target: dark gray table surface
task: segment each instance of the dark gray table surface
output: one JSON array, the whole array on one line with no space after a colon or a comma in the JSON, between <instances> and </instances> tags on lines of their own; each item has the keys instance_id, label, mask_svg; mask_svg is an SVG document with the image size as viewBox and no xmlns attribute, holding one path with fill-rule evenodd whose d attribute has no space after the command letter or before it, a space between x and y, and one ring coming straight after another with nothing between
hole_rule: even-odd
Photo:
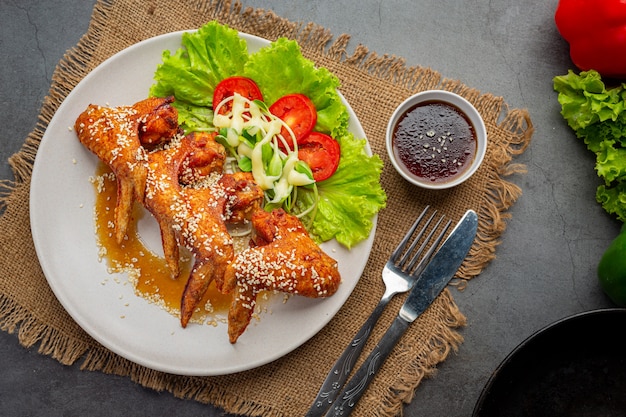
<instances>
[{"instance_id":1,"label":"dark gray table surface","mask_svg":"<svg viewBox=\"0 0 626 417\"><path fill-rule=\"evenodd\" d=\"M269 9L294 21L316 22L337 35L345 33L353 35L349 48L359 43L380 54L394 54L405 58L408 65L428 66L481 91L504 97L511 108L528 108L535 127L532 145L517 161L527 165L529 173L510 178L523 188L523 194L511 210L512 218L497 250L497 258L462 292L453 289L454 298L469 322L462 332L465 339L459 350L441 364L435 377L423 381L405 412L405 416L452 417L469 416L489 375L513 348L534 332L559 319L575 313L612 306L596 284L595 267L603 251L618 232L620 224L606 215L595 201L595 187L600 183L593 169L594 159L563 122L551 79L572 68L566 43L561 39L552 20L557 0L476 0L459 7L457 1L392 0L388 1L361 0L329 1L246 0L243 4ZM0 332L0 416L87 416L134 415L218 416L224 413L212 407L142 388L128 379L79 370L77 366L68 367L19 344L17 335ZM0 127L0 179L14 178L6 160L19 148L35 124L54 69L64 52L75 45L87 29L94 1L34 0L1 0L0 5Z\"/></svg>"}]
</instances>

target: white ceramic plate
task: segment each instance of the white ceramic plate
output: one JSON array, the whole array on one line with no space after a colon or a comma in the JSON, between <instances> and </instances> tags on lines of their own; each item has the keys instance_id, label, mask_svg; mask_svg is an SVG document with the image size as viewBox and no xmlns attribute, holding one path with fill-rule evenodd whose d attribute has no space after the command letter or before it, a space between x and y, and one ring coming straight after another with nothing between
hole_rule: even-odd
<instances>
[{"instance_id":1,"label":"white ceramic plate","mask_svg":"<svg viewBox=\"0 0 626 417\"><path fill-rule=\"evenodd\" d=\"M311 299L292 297L284 304L281 296L275 297L259 321L254 320L235 345L229 344L226 323L215 326L193 324L182 330L178 318L136 295L125 274L109 274L105 261L99 262L94 223L95 190L88 178L96 173L97 158L82 146L70 129L78 115L91 103L112 106L129 105L146 98L153 81L153 75L165 49L173 52L181 46L182 31L145 40L113 56L85 77L62 103L45 132L35 161L30 194L31 226L36 251L44 273L57 298L77 323L96 340L112 351L134 362L152 369L182 375L221 375L252 369L281 357L303 344L327 324L346 301L361 276L372 246L375 227L367 240L348 250L333 241L324 244L323 249L337 260L343 280L337 293L327 299ZM244 34L240 34L247 42L249 51L253 52L268 44L267 40ZM351 107L346 102L350 115L350 128L357 138L366 136ZM145 235L158 237L156 229L153 234L147 229ZM148 245L160 246L157 240Z\"/></svg>"}]
</instances>

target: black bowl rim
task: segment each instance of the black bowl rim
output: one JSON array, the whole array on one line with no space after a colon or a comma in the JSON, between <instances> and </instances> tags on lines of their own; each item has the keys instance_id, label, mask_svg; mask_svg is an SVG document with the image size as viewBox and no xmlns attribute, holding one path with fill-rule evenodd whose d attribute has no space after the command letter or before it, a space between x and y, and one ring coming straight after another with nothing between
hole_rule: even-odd
<instances>
[{"instance_id":1,"label":"black bowl rim","mask_svg":"<svg viewBox=\"0 0 626 417\"><path fill-rule=\"evenodd\" d=\"M480 417L479 413L489 397L489 394L502 371L535 340L539 337L548 334L564 325L583 318L587 318L592 316L620 314L626 314L626 308L615 307L603 308L576 313L557 320L534 332L515 347L500 363L494 370L482 390L478 400L475 405L472 416L475 417Z\"/></svg>"}]
</instances>

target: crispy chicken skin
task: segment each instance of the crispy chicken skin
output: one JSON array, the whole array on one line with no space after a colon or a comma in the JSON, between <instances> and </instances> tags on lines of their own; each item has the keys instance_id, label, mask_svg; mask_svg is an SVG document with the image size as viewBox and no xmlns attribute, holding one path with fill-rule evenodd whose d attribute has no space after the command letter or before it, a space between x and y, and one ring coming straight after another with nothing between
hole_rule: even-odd
<instances>
[{"instance_id":1,"label":"crispy chicken skin","mask_svg":"<svg viewBox=\"0 0 626 417\"><path fill-rule=\"evenodd\" d=\"M224 147L215 141L216 133L201 133L195 132L187 135L193 142L194 148L183 160L179 168L178 174L180 183L187 185L193 184L199 182L212 173L223 171L226 154Z\"/></svg>"},{"instance_id":2,"label":"crispy chicken skin","mask_svg":"<svg viewBox=\"0 0 626 417\"><path fill-rule=\"evenodd\" d=\"M183 235L183 240L187 246L195 255L196 261L185 287L181 302L181 323L184 328L213 280L217 290L223 293L229 293L231 288L225 285L224 277L227 267L234 258L233 242L225 223L240 222L250 218L250 208L260 208L265 193L251 179L251 174L224 174L220 176L210 176L195 186L183 188L183 197L189 204L191 212L198 221L192 220L187 230L192 232L191 239Z\"/></svg>"},{"instance_id":3,"label":"crispy chicken skin","mask_svg":"<svg viewBox=\"0 0 626 417\"><path fill-rule=\"evenodd\" d=\"M187 326L210 284L214 282L220 292L233 294L228 316L229 341L234 344L250 322L259 292L269 290L312 297L327 297L336 292L341 280L336 261L327 255L309 236L299 219L280 209L268 213L261 208L265 193L255 182L251 173L239 172L232 174L224 174L225 148L215 141L214 133L194 133L183 136L178 126L176 109L171 104L174 98L149 98L133 105L111 108L91 105L76 119L75 128L80 142L111 168L117 179L118 191L115 213L115 237L119 244L124 239L130 219L134 201L140 202L155 218L159 225L164 253L172 278L179 278L179 246L184 245L194 256L194 263L181 298L181 326ZM250 247L236 255L227 224L250 221L255 234Z\"/></svg>"},{"instance_id":4,"label":"crispy chicken skin","mask_svg":"<svg viewBox=\"0 0 626 417\"><path fill-rule=\"evenodd\" d=\"M185 215L192 215L181 212L185 206L181 177L188 179L192 177L199 181L200 175L195 169L202 169L205 176L213 172L221 172L225 155L225 149L213 140L205 138L203 134L191 134L179 140L172 141L165 148L148 153L148 172L145 196L143 203L146 209L152 213L159 225L165 258L172 277L177 278L179 274L179 243L176 236L177 232L186 230L183 220ZM199 161L203 161L201 166Z\"/></svg>"},{"instance_id":5,"label":"crispy chicken skin","mask_svg":"<svg viewBox=\"0 0 626 417\"><path fill-rule=\"evenodd\" d=\"M166 142L179 132L178 117L178 112L171 104L174 100L173 96L164 99L153 97L141 101L133 105L134 109L141 114L146 116L139 118L139 123L138 130L140 142L145 147L155 146Z\"/></svg>"},{"instance_id":6,"label":"crispy chicken skin","mask_svg":"<svg viewBox=\"0 0 626 417\"><path fill-rule=\"evenodd\" d=\"M309 297L326 297L335 293L341 281L337 262L325 253L321 249L309 236L299 219L280 209L271 212L257 211L252 215L252 223L257 235L253 245L236 256L233 262L227 266L225 276L225 285L234 291L228 317L228 331L230 343L235 343L250 322L256 303L257 293L266 290L272 290Z\"/></svg>"},{"instance_id":7,"label":"crispy chicken skin","mask_svg":"<svg viewBox=\"0 0 626 417\"><path fill-rule=\"evenodd\" d=\"M223 291L223 278L226 266L234 257L233 242L225 224L233 218L242 220L249 207L260 207L264 192L251 180L249 174L221 174L222 164L218 162L224 160L224 149L212 139L201 138L202 134L192 134L170 144L161 150L148 154L149 166L144 205L153 215L159 224L165 256L173 277L178 276L179 244L183 245L193 253L195 261L181 298L181 325L185 328L213 280L218 290ZM180 177L192 177L196 178L193 184L181 185Z\"/></svg>"},{"instance_id":8,"label":"crispy chicken skin","mask_svg":"<svg viewBox=\"0 0 626 417\"><path fill-rule=\"evenodd\" d=\"M122 242L126 233L130 219L134 201L143 201L147 172L147 153L141 143L141 139L143 127L150 126L146 130L150 136L158 135L170 139L176 132L178 127L174 128L168 123L165 124L151 121L158 117L163 108L168 108L169 118L177 121L177 113L169 104L173 99L160 99L152 98L136 103L135 105L110 108L91 104L77 119L74 127L80 142L111 168L117 179L117 200L115 210L115 236L118 243Z\"/></svg>"},{"instance_id":9,"label":"crispy chicken skin","mask_svg":"<svg viewBox=\"0 0 626 417\"><path fill-rule=\"evenodd\" d=\"M214 177L209 177L197 186L183 188L183 198L189 203L191 215L197 219L197 223L193 223L186 229L192 232L191 241L183 235L183 240L187 246L195 255L196 261L186 284L181 301L181 324L185 328L207 290L211 282L215 280L215 285L218 291L229 293L233 287L224 285L224 276L227 266L234 257L233 241L227 230L226 223L242 222L250 219L252 210L260 208L264 197L263 190L253 182L251 174L244 173L223 174L213 183ZM199 239L205 239L204 243Z\"/></svg>"},{"instance_id":10,"label":"crispy chicken skin","mask_svg":"<svg viewBox=\"0 0 626 417\"><path fill-rule=\"evenodd\" d=\"M223 215L224 207L227 197L219 180L205 188L184 188L182 194L187 216L183 221L180 235L183 243L195 255L195 261L181 298L181 327L186 327L194 312L208 288L211 282L215 281L217 289L221 290L223 286L223 277L227 264L231 262L234 256L233 240L228 232Z\"/></svg>"},{"instance_id":11,"label":"crispy chicken skin","mask_svg":"<svg viewBox=\"0 0 626 417\"><path fill-rule=\"evenodd\" d=\"M228 190L229 198L224 210L224 214L228 223L236 224L245 222L250 220L253 213L261 209L262 204L264 197L264 191L255 183L252 173L248 172L236 172L232 174L223 176L222 181L223 186Z\"/></svg>"}]
</instances>

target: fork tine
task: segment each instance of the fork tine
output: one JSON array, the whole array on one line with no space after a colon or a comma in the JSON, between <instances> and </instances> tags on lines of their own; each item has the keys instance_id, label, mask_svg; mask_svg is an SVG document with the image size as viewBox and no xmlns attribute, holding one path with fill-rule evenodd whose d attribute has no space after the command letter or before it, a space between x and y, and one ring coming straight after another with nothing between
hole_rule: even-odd
<instances>
[{"instance_id":1,"label":"fork tine","mask_svg":"<svg viewBox=\"0 0 626 417\"><path fill-rule=\"evenodd\" d=\"M445 236L447 231L453 222L449 219L442 230L431 245L425 255L424 255L416 266L414 265L418 259L419 254L430 240L444 219L443 215L424 241L419 252L416 252L406 268L406 271L410 272L414 276L419 276Z\"/></svg>"},{"instance_id":2,"label":"fork tine","mask_svg":"<svg viewBox=\"0 0 626 417\"><path fill-rule=\"evenodd\" d=\"M422 227L418 234L417 233L408 249L405 250L403 249L404 254L398 262L398 266L403 269L402 265L404 265L411 254L427 230L435 216L438 210L435 210L430 217ZM425 245L424 243L416 253L418 255L424 250ZM410 238L413 233L410 235L406 235ZM428 239L424 242L426 243Z\"/></svg>"},{"instance_id":3,"label":"fork tine","mask_svg":"<svg viewBox=\"0 0 626 417\"><path fill-rule=\"evenodd\" d=\"M420 215L416 220L410 229L406 234L402 240L398 245L392 254L390 258L391 262L395 264L400 256L404 250L405 246L410 239L412 235L423 218L429 209L429 204L424 209Z\"/></svg>"}]
</instances>

